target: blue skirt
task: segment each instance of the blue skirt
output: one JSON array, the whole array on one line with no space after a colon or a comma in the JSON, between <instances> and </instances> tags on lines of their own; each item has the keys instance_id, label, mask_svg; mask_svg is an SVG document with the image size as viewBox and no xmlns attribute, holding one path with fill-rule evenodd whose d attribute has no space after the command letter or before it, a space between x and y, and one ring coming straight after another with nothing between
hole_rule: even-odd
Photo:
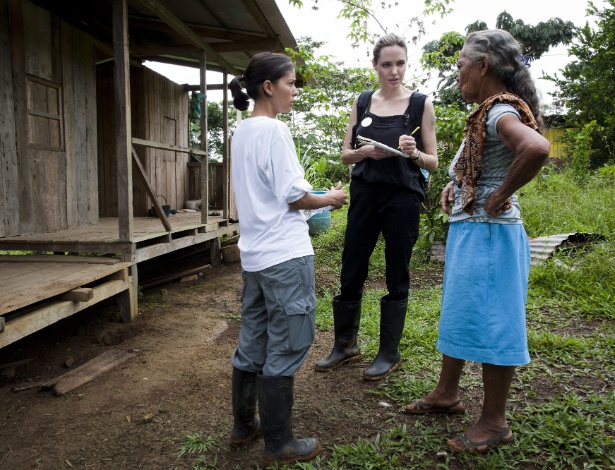
<instances>
[{"instance_id":1,"label":"blue skirt","mask_svg":"<svg viewBox=\"0 0 615 470\"><path fill-rule=\"evenodd\" d=\"M527 343L526 320L525 311L530 263L529 241L522 225L500 224L473 222L457 222L450 225L446 249L442 304L437 347L440 352L453 358L504 366L526 365L530 360Z\"/></svg>"}]
</instances>

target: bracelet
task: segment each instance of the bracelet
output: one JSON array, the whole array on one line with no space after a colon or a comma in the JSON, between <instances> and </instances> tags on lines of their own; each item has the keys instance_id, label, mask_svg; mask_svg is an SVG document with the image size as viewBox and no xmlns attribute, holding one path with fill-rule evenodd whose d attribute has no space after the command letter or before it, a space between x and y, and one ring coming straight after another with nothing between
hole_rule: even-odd
<instances>
[{"instance_id":1,"label":"bracelet","mask_svg":"<svg viewBox=\"0 0 615 470\"><path fill-rule=\"evenodd\" d=\"M412 161L415 161L419 159L420 155L420 151L418 149L417 151L417 156L415 158L411 158L410 156L410 160Z\"/></svg>"}]
</instances>

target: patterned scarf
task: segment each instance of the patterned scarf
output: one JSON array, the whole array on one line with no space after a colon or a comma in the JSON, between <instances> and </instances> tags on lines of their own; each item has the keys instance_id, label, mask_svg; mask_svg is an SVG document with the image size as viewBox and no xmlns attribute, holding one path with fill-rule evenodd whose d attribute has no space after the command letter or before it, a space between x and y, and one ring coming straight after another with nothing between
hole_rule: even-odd
<instances>
[{"instance_id":1,"label":"patterned scarf","mask_svg":"<svg viewBox=\"0 0 615 470\"><path fill-rule=\"evenodd\" d=\"M539 132L536 121L528 105L519 97L511 93L504 92L490 97L468 116L464 130L464 139L465 143L461 154L454 167L462 192L462 210L471 216L474 212L476 201L476 192L482 170L483 146L486 134L485 130L488 112L495 104L504 103L513 106L520 114L522 123Z\"/></svg>"}]
</instances>

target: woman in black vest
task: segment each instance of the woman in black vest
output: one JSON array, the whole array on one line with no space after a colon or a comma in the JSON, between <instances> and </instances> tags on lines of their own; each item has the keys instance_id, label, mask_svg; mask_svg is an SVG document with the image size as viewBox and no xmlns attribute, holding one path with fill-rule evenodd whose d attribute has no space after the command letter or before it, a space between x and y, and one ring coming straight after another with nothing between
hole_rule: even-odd
<instances>
[{"instance_id":1,"label":"woman in black vest","mask_svg":"<svg viewBox=\"0 0 615 470\"><path fill-rule=\"evenodd\" d=\"M373 66L378 74L380 89L364 93L355 99L341 156L343 163L354 166L351 174L350 201L341 270L341 293L333 298L335 342L330 356L316 363L315 370L325 372L361 358L357 343L363 287L368 274L369 260L381 232L385 241L386 279L388 293L381 300L380 347L375 361L364 370L364 380L379 380L398 368L400 364L399 345L405 321L409 286L409 265L413 247L418 237L420 208L424 197L424 177L420 169L433 172L438 165L433 103L424 95L410 90L402 85L407 66L407 49L404 39L394 34L387 34L378 40L373 51ZM362 145L361 138L368 138L403 152L403 156L369 143Z\"/></svg>"}]
</instances>

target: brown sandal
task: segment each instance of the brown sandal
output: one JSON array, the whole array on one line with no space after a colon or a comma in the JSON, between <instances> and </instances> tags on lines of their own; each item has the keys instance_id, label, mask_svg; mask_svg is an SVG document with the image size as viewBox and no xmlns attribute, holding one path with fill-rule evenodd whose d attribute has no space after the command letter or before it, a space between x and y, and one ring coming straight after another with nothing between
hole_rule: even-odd
<instances>
[{"instance_id":1,"label":"brown sandal","mask_svg":"<svg viewBox=\"0 0 615 470\"><path fill-rule=\"evenodd\" d=\"M498 434L486 440L478 442L474 442L469 439L465 433L460 434L447 442L448 447L453 451L459 453L463 452L474 453L484 453L493 448L503 445L511 443L514 438L512 431L508 427ZM452 444L459 442L463 445L463 449L460 449ZM479 447L484 447L484 449L479 449Z\"/></svg>"},{"instance_id":2,"label":"brown sandal","mask_svg":"<svg viewBox=\"0 0 615 470\"><path fill-rule=\"evenodd\" d=\"M421 399L418 400L405 406L405 412L411 414L462 414L466 412L465 407L460 399L449 405L437 405L428 403Z\"/></svg>"}]
</instances>

